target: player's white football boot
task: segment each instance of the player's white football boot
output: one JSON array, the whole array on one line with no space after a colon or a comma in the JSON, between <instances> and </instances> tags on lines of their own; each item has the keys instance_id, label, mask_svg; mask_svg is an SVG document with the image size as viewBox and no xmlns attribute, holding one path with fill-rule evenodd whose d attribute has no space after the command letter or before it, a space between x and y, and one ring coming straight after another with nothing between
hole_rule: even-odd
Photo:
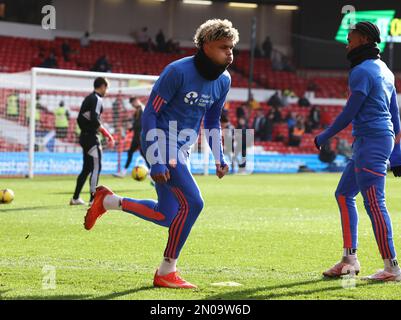
<instances>
[{"instance_id":1,"label":"player's white football boot","mask_svg":"<svg viewBox=\"0 0 401 320\"><path fill-rule=\"evenodd\" d=\"M352 259L352 260L345 257L343 257L343 259L331 268L324 272L323 271L323 275L326 277L333 278L340 277L346 275L358 275L360 271L360 264L358 260L356 259Z\"/></svg>"},{"instance_id":2,"label":"player's white football boot","mask_svg":"<svg viewBox=\"0 0 401 320\"><path fill-rule=\"evenodd\" d=\"M398 271L394 271L392 272L384 270L380 270L375 273L375 274L361 278L363 280L383 281L401 281L401 271L399 268Z\"/></svg>"},{"instance_id":3,"label":"player's white football boot","mask_svg":"<svg viewBox=\"0 0 401 320\"><path fill-rule=\"evenodd\" d=\"M85 201L80 198L76 199L73 199L73 197L70 201L70 205L85 205Z\"/></svg>"}]
</instances>

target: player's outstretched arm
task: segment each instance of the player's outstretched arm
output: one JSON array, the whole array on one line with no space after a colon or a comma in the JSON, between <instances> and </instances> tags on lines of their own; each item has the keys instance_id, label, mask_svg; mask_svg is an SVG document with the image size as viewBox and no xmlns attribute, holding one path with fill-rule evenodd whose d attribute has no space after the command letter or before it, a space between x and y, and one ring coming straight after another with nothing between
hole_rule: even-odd
<instances>
[{"instance_id":1,"label":"player's outstretched arm","mask_svg":"<svg viewBox=\"0 0 401 320\"><path fill-rule=\"evenodd\" d=\"M369 74L367 74L365 70L361 69L357 69L351 73L349 83L351 94L343 110L333 123L333 124L320 134L315 137L315 144L318 149L328 141L332 137L345 128L349 125L359 111L369 93L371 89L371 82Z\"/></svg>"},{"instance_id":2,"label":"player's outstretched arm","mask_svg":"<svg viewBox=\"0 0 401 320\"><path fill-rule=\"evenodd\" d=\"M151 165L150 175L156 183L166 183L170 178L170 173L165 160L164 162L160 152L162 149L159 144L159 140L157 137L157 118L162 111L166 108L168 104L174 96L181 85L182 81L182 75L173 67L169 65L164 70L155 84L145 108L142 117L142 135L145 139L143 143L145 149L144 151L148 161ZM150 146L153 146L151 154L154 159L148 159L147 151ZM148 140L148 135L154 137Z\"/></svg>"},{"instance_id":3,"label":"player's outstretched arm","mask_svg":"<svg viewBox=\"0 0 401 320\"><path fill-rule=\"evenodd\" d=\"M359 92L354 92L356 93L352 93L348 100L346 105L341 113L337 117L331 126L315 137L315 144L318 149L328 141L332 137L345 128L349 125L356 115L364 102L366 98L366 96Z\"/></svg>"},{"instance_id":4,"label":"player's outstretched arm","mask_svg":"<svg viewBox=\"0 0 401 320\"><path fill-rule=\"evenodd\" d=\"M150 175L156 183L164 183L168 181L170 177L169 175L169 171L162 158L160 152L160 148L158 139L155 136L154 139L148 139L148 135L153 129L156 133L157 127L157 118L159 106L158 101L160 96L154 91L152 91L147 104L144 110L142 117L142 130L145 140L143 143L145 149L144 151L148 161L151 165ZM151 152L153 159L149 159L149 155L147 154L148 148L153 145L153 152Z\"/></svg>"}]
</instances>

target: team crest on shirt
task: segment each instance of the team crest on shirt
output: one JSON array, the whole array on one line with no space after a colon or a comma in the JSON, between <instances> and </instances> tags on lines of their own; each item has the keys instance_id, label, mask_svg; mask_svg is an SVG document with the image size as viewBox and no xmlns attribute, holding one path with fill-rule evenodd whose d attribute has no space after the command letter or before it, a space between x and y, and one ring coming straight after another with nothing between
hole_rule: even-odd
<instances>
[{"instance_id":1,"label":"team crest on shirt","mask_svg":"<svg viewBox=\"0 0 401 320\"><path fill-rule=\"evenodd\" d=\"M192 105L197 103L199 99L198 96L200 95L196 92L194 91L190 91L192 92L189 92L185 95L184 100L185 103Z\"/></svg>"}]
</instances>

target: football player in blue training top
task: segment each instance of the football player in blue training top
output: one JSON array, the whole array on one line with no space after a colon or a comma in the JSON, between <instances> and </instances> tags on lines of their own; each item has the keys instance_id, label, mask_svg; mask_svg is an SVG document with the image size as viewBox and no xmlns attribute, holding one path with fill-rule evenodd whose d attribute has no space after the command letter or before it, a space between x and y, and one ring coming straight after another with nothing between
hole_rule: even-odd
<instances>
[{"instance_id":1,"label":"football player in blue training top","mask_svg":"<svg viewBox=\"0 0 401 320\"><path fill-rule=\"evenodd\" d=\"M158 201L126 198L118 196L105 186L97 187L93 204L86 214L84 226L88 230L93 227L97 219L108 210L121 210L170 229L162 263L154 275L154 286L173 288L196 288L196 286L182 279L177 272L176 265L179 254L198 216L202 210L204 203L198 187L190 172L188 160L190 146L196 141L203 118L205 129L209 130L208 140L215 158L217 177L222 178L229 170L224 158L221 141L220 116L231 82L227 68L233 61L233 49L239 40L239 33L228 20L211 19L207 21L198 28L194 37L194 41L198 50L196 54L173 62L164 69L153 88L142 117L141 145L148 161L151 165L151 176L156 183Z\"/></svg>"},{"instance_id":2,"label":"football player in blue training top","mask_svg":"<svg viewBox=\"0 0 401 320\"><path fill-rule=\"evenodd\" d=\"M380 32L377 26L370 22L363 21L357 23L348 35L347 57L351 63L351 70L349 74L349 81L350 95L344 110L336 119L333 124L315 138L315 143L318 149L330 138L346 127L352 121L354 138L352 159L348 163L343 173L335 194L341 215L344 254L341 261L322 274L327 277L338 277L348 273L359 274L360 268L356 253L358 246L358 215L355 199L356 195L361 192L366 210L371 220L375 237L381 256L384 261L384 269L363 279L382 281L401 281L401 272L397 262L393 240L391 220L385 204L385 181L387 165L389 159L394 176L401 176L400 121L399 111L397 103L394 76L380 57L377 45L380 41Z\"/></svg>"}]
</instances>

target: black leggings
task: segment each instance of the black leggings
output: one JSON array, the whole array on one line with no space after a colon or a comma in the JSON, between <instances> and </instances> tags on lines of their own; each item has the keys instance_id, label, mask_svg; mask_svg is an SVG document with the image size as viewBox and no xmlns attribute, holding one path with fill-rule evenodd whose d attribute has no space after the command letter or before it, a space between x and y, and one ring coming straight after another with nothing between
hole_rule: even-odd
<instances>
[{"instance_id":1,"label":"black leggings","mask_svg":"<svg viewBox=\"0 0 401 320\"><path fill-rule=\"evenodd\" d=\"M98 182L101 170L101 165L102 151L100 145L94 145L88 150L84 147L83 154L83 166L82 170L77 179L77 182L73 198L78 199L82 189L84 185L89 174L90 174L90 186L91 200L96 189Z\"/></svg>"}]
</instances>

